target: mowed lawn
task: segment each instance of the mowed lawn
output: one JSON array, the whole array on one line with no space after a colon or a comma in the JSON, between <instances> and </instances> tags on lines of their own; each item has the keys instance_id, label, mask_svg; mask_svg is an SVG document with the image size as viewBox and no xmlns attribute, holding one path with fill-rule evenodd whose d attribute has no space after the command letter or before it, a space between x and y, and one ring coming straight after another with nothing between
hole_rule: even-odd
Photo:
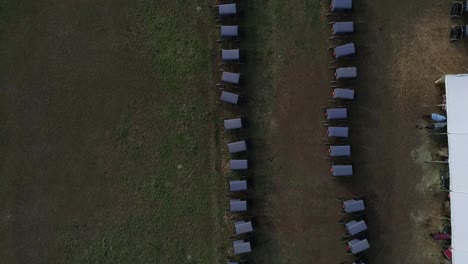
<instances>
[{"instance_id":1,"label":"mowed lawn","mask_svg":"<svg viewBox=\"0 0 468 264\"><path fill-rule=\"evenodd\" d=\"M211 1L124 0L26 0L20 1L2 0L0 6L0 55L0 121L0 256L3 263L220 263L228 247L223 216L226 205L225 180L219 171L221 151L219 136L221 114L215 100L212 60L214 22Z\"/></svg>"}]
</instances>

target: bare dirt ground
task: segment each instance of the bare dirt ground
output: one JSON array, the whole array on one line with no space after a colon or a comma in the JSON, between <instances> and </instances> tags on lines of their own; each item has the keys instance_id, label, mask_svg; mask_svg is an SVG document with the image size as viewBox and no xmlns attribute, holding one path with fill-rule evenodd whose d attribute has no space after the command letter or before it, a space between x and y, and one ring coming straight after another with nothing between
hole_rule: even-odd
<instances>
[{"instance_id":1,"label":"bare dirt ground","mask_svg":"<svg viewBox=\"0 0 468 264\"><path fill-rule=\"evenodd\" d=\"M273 54L276 67L274 86L275 93L272 114L258 121L270 131L268 142L271 158L260 158L259 173L270 179L270 183L262 183L265 209L258 210L264 214L258 221L269 227L262 229L263 237L258 246L254 260L259 263L267 262L276 263L337 263L349 259L345 254L345 245L339 241L344 229L337 224L339 208L336 198L357 193L366 195L368 204L369 239L372 247L368 254L371 263L417 263L426 264L445 263L440 254L441 246L430 240L428 233L443 224L434 218L443 212L444 193L435 191L438 176L434 167L423 163L427 159L431 140L414 127L421 122L421 114L438 110L421 106L439 103L439 90L433 86L433 80L441 73L431 65L436 65L448 73L465 72L461 67L468 63L466 44L450 44L448 37L449 26L460 21L449 21L449 3L442 4L437 1L356 1L354 19L357 23L358 34L354 40L358 46L358 58L348 64L358 66L360 78L356 84L357 98L352 107L351 131L355 176L348 180L333 180L328 177L328 166L325 159L326 148L323 144L324 129L321 125L322 114L319 108L326 104L331 95L327 77L330 58L326 51L328 28L324 19L320 21L321 27L300 22L307 19L303 12L308 4L296 2L285 12L290 27L277 27L271 32L277 48ZM303 51L298 43L308 36L314 36L308 46L309 52ZM324 4L320 10L323 18L326 8Z\"/></svg>"}]
</instances>

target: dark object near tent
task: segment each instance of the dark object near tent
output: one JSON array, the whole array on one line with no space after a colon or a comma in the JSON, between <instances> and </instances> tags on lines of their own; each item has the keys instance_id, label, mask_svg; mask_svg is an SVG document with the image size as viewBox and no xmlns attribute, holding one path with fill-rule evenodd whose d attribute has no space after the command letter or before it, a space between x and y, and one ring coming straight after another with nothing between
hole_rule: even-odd
<instances>
[{"instance_id":1,"label":"dark object near tent","mask_svg":"<svg viewBox=\"0 0 468 264\"><path fill-rule=\"evenodd\" d=\"M330 11L333 12L339 12L348 11L352 11L353 6L352 5L352 0L332 0L330 7Z\"/></svg>"},{"instance_id":2,"label":"dark object near tent","mask_svg":"<svg viewBox=\"0 0 468 264\"><path fill-rule=\"evenodd\" d=\"M332 34L333 36L337 35L341 35L350 34L354 33L354 22L336 22L332 24Z\"/></svg>"},{"instance_id":3,"label":"dark object near tent","mask_svg":"<svg viewBox=\"0 0 468 264\"><path fill-rule=\"evenodd\" d=\"M237 104L239 99L239 95L234 93L223 91L222 90L221 97L220 101L232 104Z\"/></svg>"},{"instance_id":4,"label":"dark object near tent","mask_svg":"<svg viewBox=\"0 0 468 264\"><path fill-rule=\"evenodd\" d=\"M230 211L233 212L238 212L247 211L247 202L244 200L235 199L231 199L230 202Z\"/></svg>"},{"instance_id":5,"label":"dark object near tent","mask_svg":"<svg viewBox=\"0 0 468 264\"><path fill-rule=\"evenodd\" d=\"M325 115L327 120L345 119L348 118L347 109L348 108L328 108L330 109L326 109Z\"/></svg>"},{"instance_id":6,"label":"dark object near tent","mask_svg":"<svg viewBox=\"0 0 468 264\"><path fill-rule=\"evenodd\" d=\"M235 38L239 37L239 27L236 25L232 25L234 26L220 26L220 34L222 38Z\"/></svg>"},{"instance_id":7,"label":"dark object near tent","mask_svg":"<svg viewBox=\"0 0 468 264\"><path fill-rule=\"evenodd\" d=\"M248 160L244 159L232 159L234 160L230 160L230 169L233 170L244 170L248 169Z\"/></svg>"},{"instance_id":8,"label":"dark object near tent","mask_svg":"<svg viewBox=\"0 0 468 264\"><path fill-rule=\"evenodd\" d=\"M233 241L233 246L234 254L238 254L249 253L251 252L251 247L250 242L247 242L243 240L235 240L237 241Z\"/></svg>"},{"instance_id":9,"label":"dark object near tent","mask_svg":"<svg viewBox=\"0 0 468 264\"><path fill-rule=\"evenodd\" d=\"M328 127L328 137L334 137L343 138L347 138L348 136L348 127Z\"/></svg>"},{"instance_id":10,"label":"dark object near tent","mask_svg":"<svg viewBox=\"0 0 468 264\"><path fill-rule=\"evenodd\" d=\"M247 145L245 140L241 140L243 141L231 142L233 143L228 143L228 149L230 154L238 153L240 152L247 151Z\"/></svg>"},{"instance_id":11,"label":"dark object near tent","mask_svg":"<svg viewBox=\"0 0 468 264\"><path fill-rule=\"evenodd\" d=\"M221 80L224 83L226 83L238 85L240 80L240 73L224 72L223 70Z\"/></svg>"},{"instance_id":12,"label":"dark object near tent","mask_svg":"<svg viewBox=\"0 0 468 264\"><path fill-rule=\"evenodd\" d=\"M332 95L333 99L348 100L354 100L354 95L355 91L352 89L335 88L333 91Z\"/></svg>"},{"instance_id":13,"label":"dark object near tent","mask_svg":"<svg viewBox=\"0 0 468 264\"><path fill-rule=\"evenodd\" d=\"M226 50L225 49L221 50L221 56L223 61L239 61L240 59L240 53L239 49L230 49Z\"/></svg>"},{"instance_id":14,"label":"dark object near tent","mask_svg":"<svg viewBox=\"0 0 468 264\"><path fill-rule=\"evenodd\" d=\"M220 17L222 17L235 16L237 13L237 5L235 4L222 4L218 6L218 13Z\"/></svg>"},{"instance_id":15,"label":"dark object near tent","mask_svg":"<svg viewBox=\"0 0 468 264\"><path fill-rule=\"evenodd\" d=\"M442 252L443 255L446 259L451 260L452 260L453 252L452 253L452 248L450 247L445 249Z\"/></svg>"},{"instance_id":16,"label":"dark object near tent","mask_svg":"<svg viewBox=\"0 0 468 264\"><path fill-rule=\"evenodd\" d=\"M247 189L247 181L245 180L231 180L229 183L230 191L233 192L242 191L246 191Z\"/></svg>"},{"instance_id":17,"label":"dark object near tent","mask_svg":"<svg viewBox=\"0 0 468 264\"><path fill-rule=\"evenodd\" d=\"M336 80L353 79L357 78L357 68L355 67L340 67L342 68L337 68L335 71L335 78Z\"/></svg>"},{"instance_id":18,"label":"dark object near tent","mask_svg":"<svg viewBox=\"0 0 468 264\"><path fill-rule=\"evenodd\" d=\"M330 171L332 176L337 177L353 176L353 169L352 165L332 165Z\"/></svg>"},{"instance_id":19,"label":"dark object near tent","mask_svg":"<svg viewBox=\"0 0 468 264\"><path fill-rule=\"evenodd\" d=\"M468 1L455 1L457 2L453 2L451 6L451 18L457 18L467 13L468 11Z\"/></svg>"},{"instance_id":20,"label":"dark object near tent","mask_svg":"<svg viewBox=\"0 0 468 264\"><path fill-rule=\"evenodd\" d=\"M450 33L450 40L452 41L456 41L464 39L467 37L468 27L468 25L455 25L457 26L452 26Z\"/></svg>"},{"instance_id":21,"label":"dark object near tent","mask_svg":"<svg viewBox=\"0 0 468 264\"><path fill-rule=\"evenodd\" d=\"M228 119L224 120L224 126L225 130L241 129L242 127L242 119L240 118L236 118L234 119Z\"/></svg>"},{"instance_id":22,"label":"dark object near tent","mask_svg":"<svg viewBox=\"0 0 468 264\"><path fill-rule=\"evenodd\" d=\"M351 148L349 145L335 146L333 145L329 147L329 155L332 157L349 157L351 154Z\"/></svg>"},{"instance_id":23,"label":"dark object near tent","mask_svg":"<svg viewBox=\"0 0 468 264\"><path fill-rule=\"evenodd\" d=\"M337 59L349 56L354 56L356 53L356 51L354 43L348 43L348 44L337 46L333 48L333 56L336 60Z\"/></svg>"},{"instance_id":24,"label":"dark object near tent","mask_svg":"<svg viewBox=\"0 0 468 264\"><path fill-rule=\"evenodd\" d=\"M367 239L360 239L356 238L358 239L354 239L348 242L348 249L349 253L356 254L357 254L366 250L370 248L370 246Z\"/></svg>"},{"instance_id":25,"label":"dark object near tent","mask_svg":"<svg viewBox=\"0 0 468 264\"><path fill-rule=\"evenodd\" d=\"M451 234L449 233L439 232L437 233L430 233L430 235L434 240L441 241L446 241L451 240Z\"/></svg>"}]
</instances>

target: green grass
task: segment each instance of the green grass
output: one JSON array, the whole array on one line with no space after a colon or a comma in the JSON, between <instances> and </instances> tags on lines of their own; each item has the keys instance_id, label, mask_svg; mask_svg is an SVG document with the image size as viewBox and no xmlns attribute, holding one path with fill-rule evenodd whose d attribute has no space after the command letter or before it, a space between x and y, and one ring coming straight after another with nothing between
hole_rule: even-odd
<instances>
[{"instance_id":1,"label":"green grass","mask_svg":"<svg viewBox=\"0 0 468 264\"><path fill-rule=\"evenodd\" d=\"M129 216L112 222L110 226L106 226L93 242L85 247L71 238L66 239L71 247L83 248L83 252L74 254L73 263L218 263L224 256L226 241L222 219L224 208L224 179L216 173L216 145L217 139L213 130L218 120L213 110L214 104L210 97L202 96L210 88L211 68L210 43L211 39L203 39L197 27L201 24L210 27L201 29L210 31L214 26L211 21L212 13L206 1L142 1L140 22L148 37L147 42L143 43L146 55L150 57L152 70L158 79L161 98L154 98L158 105L153 105L147 98L128 106L120 123L115 125L114 134L116 147L129 162L122 165L124 181L137 197L138 205L133 205ZM135 167L141 160L145 160L145 170ZM154 126L146 126L146 122L155 122ZM202 8L199 13L196 9L197 5Z\"/></svg>"}]
</instances>

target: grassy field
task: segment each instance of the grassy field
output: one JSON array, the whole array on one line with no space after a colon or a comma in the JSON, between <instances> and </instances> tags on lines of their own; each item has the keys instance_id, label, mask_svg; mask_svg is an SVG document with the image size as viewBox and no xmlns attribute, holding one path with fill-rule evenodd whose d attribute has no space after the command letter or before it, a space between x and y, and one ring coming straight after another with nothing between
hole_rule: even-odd
<instances>
[{"instance_id":1,"label":"grassy field","mask_svg":"<svg viewBox=\"0 0 468 264\"><path fill-rule=\"evenodd\" d=\"M0 91L2 124L1 135L1 192L2 202L0 254L5 263L218 263L224 256L227 241L223 221L225 206L225 180L220 174L219 119L221 115L214 103L212 56L214 22L210 1L161 1L139 0L128 4L123 1L88 1L60 3L50 0L16 2L4 0L0 8L5 22L2 26L2 82L8 88ZM54 65L54 54L65 48L64 55L69 59L61 65ZM75 37L86 42L67 45L68 38ZM90 50L80 57L67 52L75 50ZM34 89L46 83L39 95ZM43 56L44 60L36 63L36 54ZM57 41L62 45L55 51ZM81 78L88 79L84 85Z\"/></svg>"}]
</instances>

